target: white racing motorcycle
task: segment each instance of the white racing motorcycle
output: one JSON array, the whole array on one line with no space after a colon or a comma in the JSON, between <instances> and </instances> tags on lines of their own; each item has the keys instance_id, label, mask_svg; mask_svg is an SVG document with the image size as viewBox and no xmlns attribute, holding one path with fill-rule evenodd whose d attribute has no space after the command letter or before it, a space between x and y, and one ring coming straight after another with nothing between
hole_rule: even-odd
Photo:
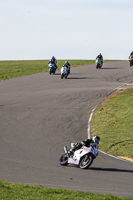
<instances>
[{"instance_id":1,"label":"white racing motorcycle","mask_svg":"<svg viewBox=\"0 0 133 200\"><path fill-rule=\"evenodd\" d=\"M62 155L59 160L60 164L60 165L65 166L69 164L77 165L78 166L83 169L87 168L92 164L93 160L97 157L98 153L97 145L92 143L91 142L90 147L83 146L79 149L75 151L73 155L71 157L70 150L67 150L67 149L66 145L64 148L65 154ZM71 143L71 147L75 146L75 143Z\"/></svg>"},{"instance_id":2,"label":"white racing motorcycle","mask_svg":"<svg viewBox=\"0 0 133 200\"><path fill-rule=\"evenodd\" d=\"M68 74L69 74L68 71L67 67L63 66L62 65L61 72L61 79L62 79L64 78L62 77L67 78Z\"/></svg>"}]
</instances>

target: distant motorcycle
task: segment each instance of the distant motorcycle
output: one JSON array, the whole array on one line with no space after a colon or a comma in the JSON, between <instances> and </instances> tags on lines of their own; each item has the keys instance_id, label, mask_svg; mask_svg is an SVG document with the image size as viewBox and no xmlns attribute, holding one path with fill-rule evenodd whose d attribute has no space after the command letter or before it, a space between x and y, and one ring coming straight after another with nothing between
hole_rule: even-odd
<instances>
[{"instance_id":1,"label":"distant motorcycle","mask_svg":"<svg viewBox=\"0 0 133 200\"><path fill-rule=\"evenodd\" d=\"M61 79L69 77L68 76L69 72L66 66L62 66L61 71Z\"/></svg>"},{"instance_id":2,"label":"distant motorcycle","mask_svg":"<svg viewBox=\"0 0 133 200\"><path fill-rule=\"evenodd\" d=\"M102 66L102 62L101 59L97 58L96 61L96 69L100 68L100 70Z\"/></svg>"},{"instance_id":3,"label":"distant motorcycle","mask_svg":"<svg viewBox=\"0 0 133 200\"><path fill-rule=\"evenodd\" d=\"M133 63L133 55L132 55L128 57L130 58L129 59L130 67L132 67Z\"/></svg>"},{"instance_id":4,"label":"distant motorcycle","mask_svg":"<svg viewBox=\"0 0 133 200\"><path fill-rule=\"evenodd\" d=\"M49 63L48 65L49 69L49 73L51 76L52 73L55 74L56 70L55 64Z\"/></svg>"},{"instance_id":5,"label":"distant motorcycle","mask_svg":"<svg viewBox=\"0 0 133 200\"><path fill-rule=\"evenodd\" d=\"M77 165L78 166L82 169L88 168L92 163L95 158L96 158L98 154L98 150L96 146L96 144L92 144L94 143L90 144L90 147L83 146L79 149L75 151L73 155L71 157L70 150L67 150L67 149L66 145L64 148L65 154L62 155L59 160L60 164L60 165L65 166L69 164ZM75 144L76 143L71 143L71 147L73 147Z\"/></svg>"}]
</instances>

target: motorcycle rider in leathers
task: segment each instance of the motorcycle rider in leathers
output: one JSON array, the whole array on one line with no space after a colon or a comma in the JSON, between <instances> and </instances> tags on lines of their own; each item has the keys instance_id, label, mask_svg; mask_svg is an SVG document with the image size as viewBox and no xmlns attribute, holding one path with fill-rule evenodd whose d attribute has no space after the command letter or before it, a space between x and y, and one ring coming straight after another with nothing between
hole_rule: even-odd
<instances>
[{"instance_id":1,"label":"motorcycle rider in leathers","mask_svg":"<svg viewBox=\"0 0 133 200\"><path fill-rule=\"evenodd\" d=\"M56 66L57 62L57 61L53 55L51 59L48 63L49 64L50 63L55 65L56 70L57 68L57 64Z\"/></svg>"},{"instance_id":2,"label":"motorcycle rider in leathers","mask_svg":"<svg viewBox=\"0 0 133 200\"><path fill-rule=\"evenodd\" d=\"M103 64L103 57L101 53L95 58L97 59L98 57L101 61L102 66Z\"/></svg>"},{"instance_id":3,"label":"motorcycle rider in leathers","mask_svg":"<svg viewBox=\"0 0 133 200\"><path fill-rule=\"evenodd\" d=\"M133 56L133 51L131 51L130 56Z\"/></svg>"},{"instance_id":4,"label":"motorcycle rider in leathers","mask_svg":"<svg viewBox=\"0 0 133 200\"><path fill-rule=\"evenodd\" d=\"M69 75L70 71L70 65L68 61L65 61L65 65L64 63L63 67L66 67Z\"/></svg>"},{"instance_id":5,"label":"motorcycle rider in leathers","mask_svg":"<svg viewBox=\"0 0 133 200\"><path fill-rule=\"evenodd\" d=\"M91 142L92 143L98 145L100 140L100 137L95 135L96 136L94 136L90 139L86 139L81 141L81 143L76 143L76 144L70 151L70 156L74 154L75 151L79 149L83 146L90 147Z\"/></svg>"}]
</instances>

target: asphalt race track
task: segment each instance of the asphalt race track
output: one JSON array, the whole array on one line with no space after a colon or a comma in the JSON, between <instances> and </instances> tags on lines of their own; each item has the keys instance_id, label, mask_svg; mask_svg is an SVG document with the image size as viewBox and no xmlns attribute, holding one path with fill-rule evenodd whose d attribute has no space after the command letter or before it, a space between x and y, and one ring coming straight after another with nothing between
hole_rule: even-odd
<instances>
[{"instance_id":1,"label":"asphalt race track","mask_svg":"<svg viewBox=\"0 0 133 200\"><path fill-rule=\"evenodd\" d=\"M12 182L23 183L37 185L42 185L47 187L60 188L89 192L107 194L112 194L118 196L122 196L133 197L133 163L127 162L113 158L101 153L93 163L89 169L85 170L72 166L60 167L59 160L60 156L64 153L63 146L66 145L69 147L71 142L78 142L87 137L88 119L93 108L118 87L122 85L133 81L133 69L127 61L104 63L103 69L96 69L95 65L89 65L73 68L71 69L71 73L67 79L61 79L59 71L56 72L56 75L49 75L49 73L45 73L16 78L0 82L0 180Z\"/></svg>"}]
</instances>

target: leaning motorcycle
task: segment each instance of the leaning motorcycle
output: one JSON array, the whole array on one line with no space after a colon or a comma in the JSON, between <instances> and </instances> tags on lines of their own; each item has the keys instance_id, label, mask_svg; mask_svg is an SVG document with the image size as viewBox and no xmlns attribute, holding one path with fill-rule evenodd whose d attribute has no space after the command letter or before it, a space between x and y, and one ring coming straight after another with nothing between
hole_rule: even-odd
<instances>
[{"instance_id":1,"label":"leaning motorcycle","mask_svg":"<svg viewBox=\"0 0 133 200\"><path fill-rule=\"evenodd\" d=\"M55 74L56 70L55 64L49 63L48 68L49 66L49 73L51 76L52 73Z\"/></svg>"},{"instance_id":2,"label":"leaning motorcycle","mask_svg":"<svg viewBox=\"0 0 133 200\"><path fill-rule=\"evenodd\" d=\"M66 145L64 148L65 154L62 155L59 160L60 164L60 165L65 166L69 164L72 164L78 166L82 169L86 169L87 168L92 164L93 160L97 157L98 153L98 150L96 144L91 143L90 146L90 147L83 146L79 149L75 151L73 155L72 156L69 149L68 151ZM75 143L71 143L71 147L72 147L76 145Z\"/></svg>"},{"instance_id":3,"label":"leaning motorcycle","mask_svg":"<svg viewBox=\"0 0 133 200\"><path fill-rule=\"evenodd\" d=\"M96 69L100 68L101 70L102 64L101 59L97 58L96 61Z\"/></svg>"},{"instance_id":4,"label":"leaning motorcycle","mask_svg":"<svg viewBox=\"0 0 133 200\"><path fill-rule=\"evenodd\" d=\"M130 58L129 59L130 67L132 67L133 63L133 55L132 55L128 57Z\"/></svg>"},{"instance_id":5,"label":"leaning motorcycle","mask_svg":"<svg viewBox=\"0 0 133 200\"><path fill-rule=\"evenodd\" d=\"M69 73L67 67L63 66L62 66L61 71L61 79L66 78L67 78Z\"/></svg>"}]
</instances>

